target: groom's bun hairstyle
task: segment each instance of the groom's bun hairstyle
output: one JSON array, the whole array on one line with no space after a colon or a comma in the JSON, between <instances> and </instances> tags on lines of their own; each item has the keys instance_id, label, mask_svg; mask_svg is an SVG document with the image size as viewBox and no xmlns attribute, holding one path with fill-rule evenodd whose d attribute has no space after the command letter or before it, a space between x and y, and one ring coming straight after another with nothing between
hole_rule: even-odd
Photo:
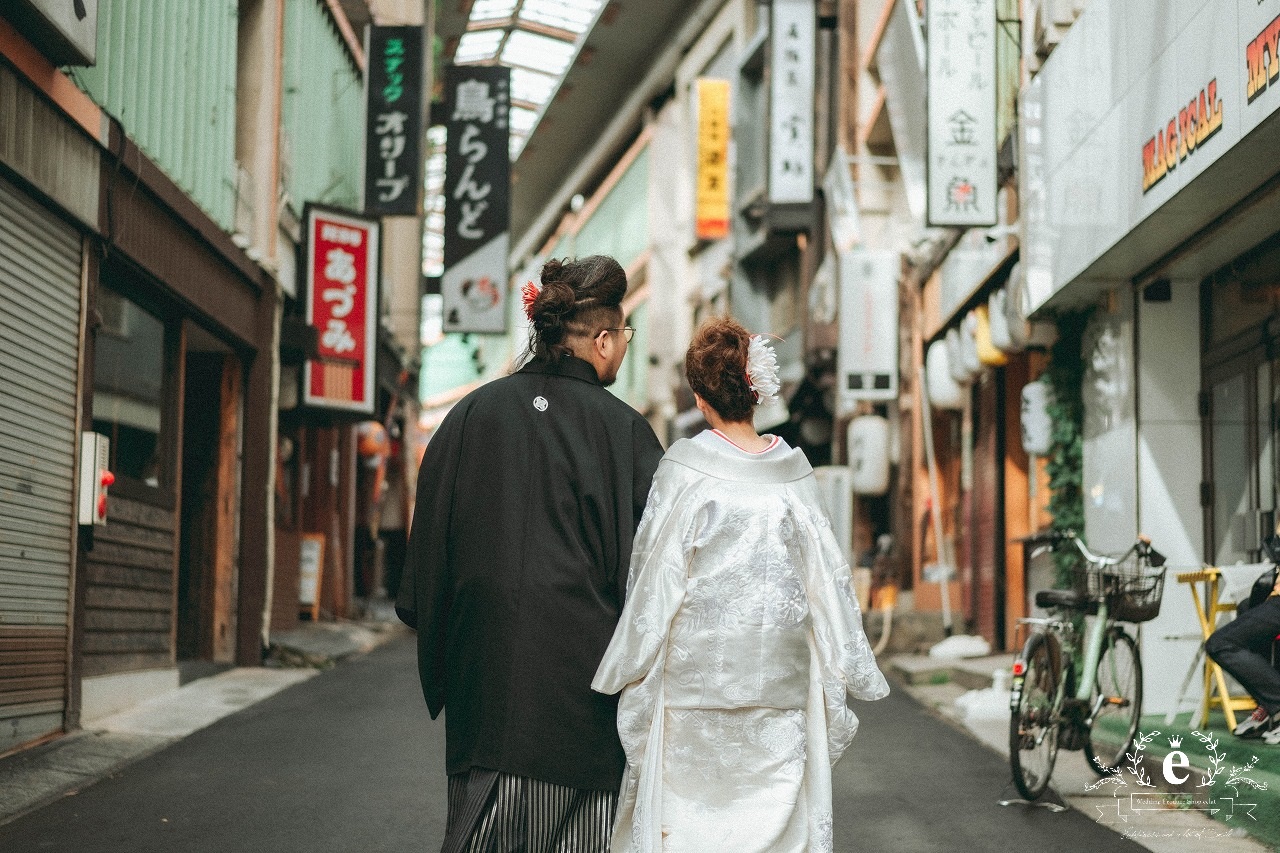
<instances>
[{"instance_id":1,"label":"groom's bun hairstyle","mask_svg":"<svg viewBox=\"0 0 1280 853\"><path fill-rule=\"evenodd\" d=\"M540 273L541 289L531 307L530 314L533 329L529 346L530 354L541 360L557 360L571 351L564 341L573 334L594 337L600 330L620 326L622 319L621 304L628 287L626 273L615 259L599 254L580 259L547 260Z\"/></svg>"},{"instance_id":2,"label":"groom's bun hairstyle","mask_svg":"<svg viewBox=\"0 0 1280 853\"><path fill-rule=\"evenodd\" d=\"M685 364L686 374L690 387L726 421L735 423L751 420L755 405L755 394L750 387L746 372L750 335L739 323L728 317L708 319L697 329L686 355Z\"/></svg>"}]
</instances>

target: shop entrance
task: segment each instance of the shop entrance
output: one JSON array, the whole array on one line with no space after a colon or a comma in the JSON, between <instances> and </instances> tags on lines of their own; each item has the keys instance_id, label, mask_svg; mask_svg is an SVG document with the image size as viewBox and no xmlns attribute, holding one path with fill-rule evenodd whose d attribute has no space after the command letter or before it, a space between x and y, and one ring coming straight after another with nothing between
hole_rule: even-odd
<instances>
[{"instance_id":1,"label":"shop entrance","mask_svg":"<svg viewBox=\"0 0 1280 853\"><path fill-rule=\"evenodd\" d=\"M1276 528L1277 415L1280 387L1280 273L1276 272L1280 257L1280 234L1210 276L1201 284L1205 323L1201 409L1205 455L1202 501L1205 515L1205 561L1215 565L1260 561L1262 540Z\"/></svg>"},{"instance_id":2,"label":"shop entrance","mask_svg":"<svg viewBox=\"0 0 1280 853\"><path fill-rule=\"evenodd\" d=\"M240 454L242 411L242 364L230 348L190 322L184 330L185 350L181 520L177 602L177 655L184 680L233 663L235 651L240 479Z\"/></svg>"}]
</instances>

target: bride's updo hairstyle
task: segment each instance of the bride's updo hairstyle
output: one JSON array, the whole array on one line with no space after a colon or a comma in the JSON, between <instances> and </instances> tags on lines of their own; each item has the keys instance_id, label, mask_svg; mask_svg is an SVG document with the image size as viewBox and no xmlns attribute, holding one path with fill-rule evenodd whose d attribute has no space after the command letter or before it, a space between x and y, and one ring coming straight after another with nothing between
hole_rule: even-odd
<instances>
[{"instance_id":1,"label":"bride's updo hairstyle","mask_svg":"<svg viewBox=\"0 0 1280 853\"><path fill-rule=\"evenodd\" d=\"M735 423L751 420L757 397L750 386L746 372L750 335L740 324L728 317L708 319L697 330L686 354L685 365L687 379L692 390L704 400L727 422Z\"/></svg>"},{"instance_id":2,"label":"bride's updo hairstyle","mask_svg":"<svg viewBox=\"0 0 1280 853\"><path fill-rule=\"evenodd\" d=\"M541 361L557 361L572 352L566 342L572 335L592 338L604 329L620 327L622 320L621 304L627 290L627 280L625 272L614 258L601 255L594 255L582 259L548 260L542 268L540 276L541 288L529 309L532 330L528 352L533 359Z\"/></svg>"}]
</instances>

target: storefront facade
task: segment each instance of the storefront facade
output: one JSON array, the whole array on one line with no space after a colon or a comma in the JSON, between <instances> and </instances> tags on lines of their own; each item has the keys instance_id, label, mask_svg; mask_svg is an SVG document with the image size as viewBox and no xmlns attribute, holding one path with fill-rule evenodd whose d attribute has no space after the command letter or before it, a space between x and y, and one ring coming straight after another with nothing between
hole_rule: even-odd
<instances>
[{"instance_id":1,"label":"storefront facade","mask_svg":"<svg viewBox=\"0 0 1280 853\"><path fill-rule=\"evenodd\" d=\"M1038 312L1092 309L1080 356L1085 360L1084 489L1087 539L1097 550L1125 549L1139 532L1149 534L1175 567L1257 561L1262 536L1273 527L1276 498L1274 345L1277 283L1274 260L1280 221L1280 90L1276 86L1275 38L1280 29L1280 2L1178 3L1171 9L1115 2L1091 2L1024 93L1021 120L1023 244L1030 308ZM1176 690L1200 639L1189 605L1171 580L1161 617L1145 629L1149 710L1160 713L1177 703Z\"/></svg>"}]
</instances>

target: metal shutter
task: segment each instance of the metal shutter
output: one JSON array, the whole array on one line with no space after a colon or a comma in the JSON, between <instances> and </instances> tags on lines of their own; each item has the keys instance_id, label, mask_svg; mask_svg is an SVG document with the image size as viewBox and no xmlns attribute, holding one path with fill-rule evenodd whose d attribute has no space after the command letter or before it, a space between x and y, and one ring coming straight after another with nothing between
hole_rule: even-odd
<instances>
[{"instance_id":1,"label":"metal shutter","mask_svg":"<svg viewBox=\"0 0 1280 853\"><path fill-rule=\"evenodd\" d=\"M0 177L0 753L62 728L66 706L71 570L73 556L77 389L80 337L81 240L75 230L9 182Z\"/></svg>"}]
</instances>

